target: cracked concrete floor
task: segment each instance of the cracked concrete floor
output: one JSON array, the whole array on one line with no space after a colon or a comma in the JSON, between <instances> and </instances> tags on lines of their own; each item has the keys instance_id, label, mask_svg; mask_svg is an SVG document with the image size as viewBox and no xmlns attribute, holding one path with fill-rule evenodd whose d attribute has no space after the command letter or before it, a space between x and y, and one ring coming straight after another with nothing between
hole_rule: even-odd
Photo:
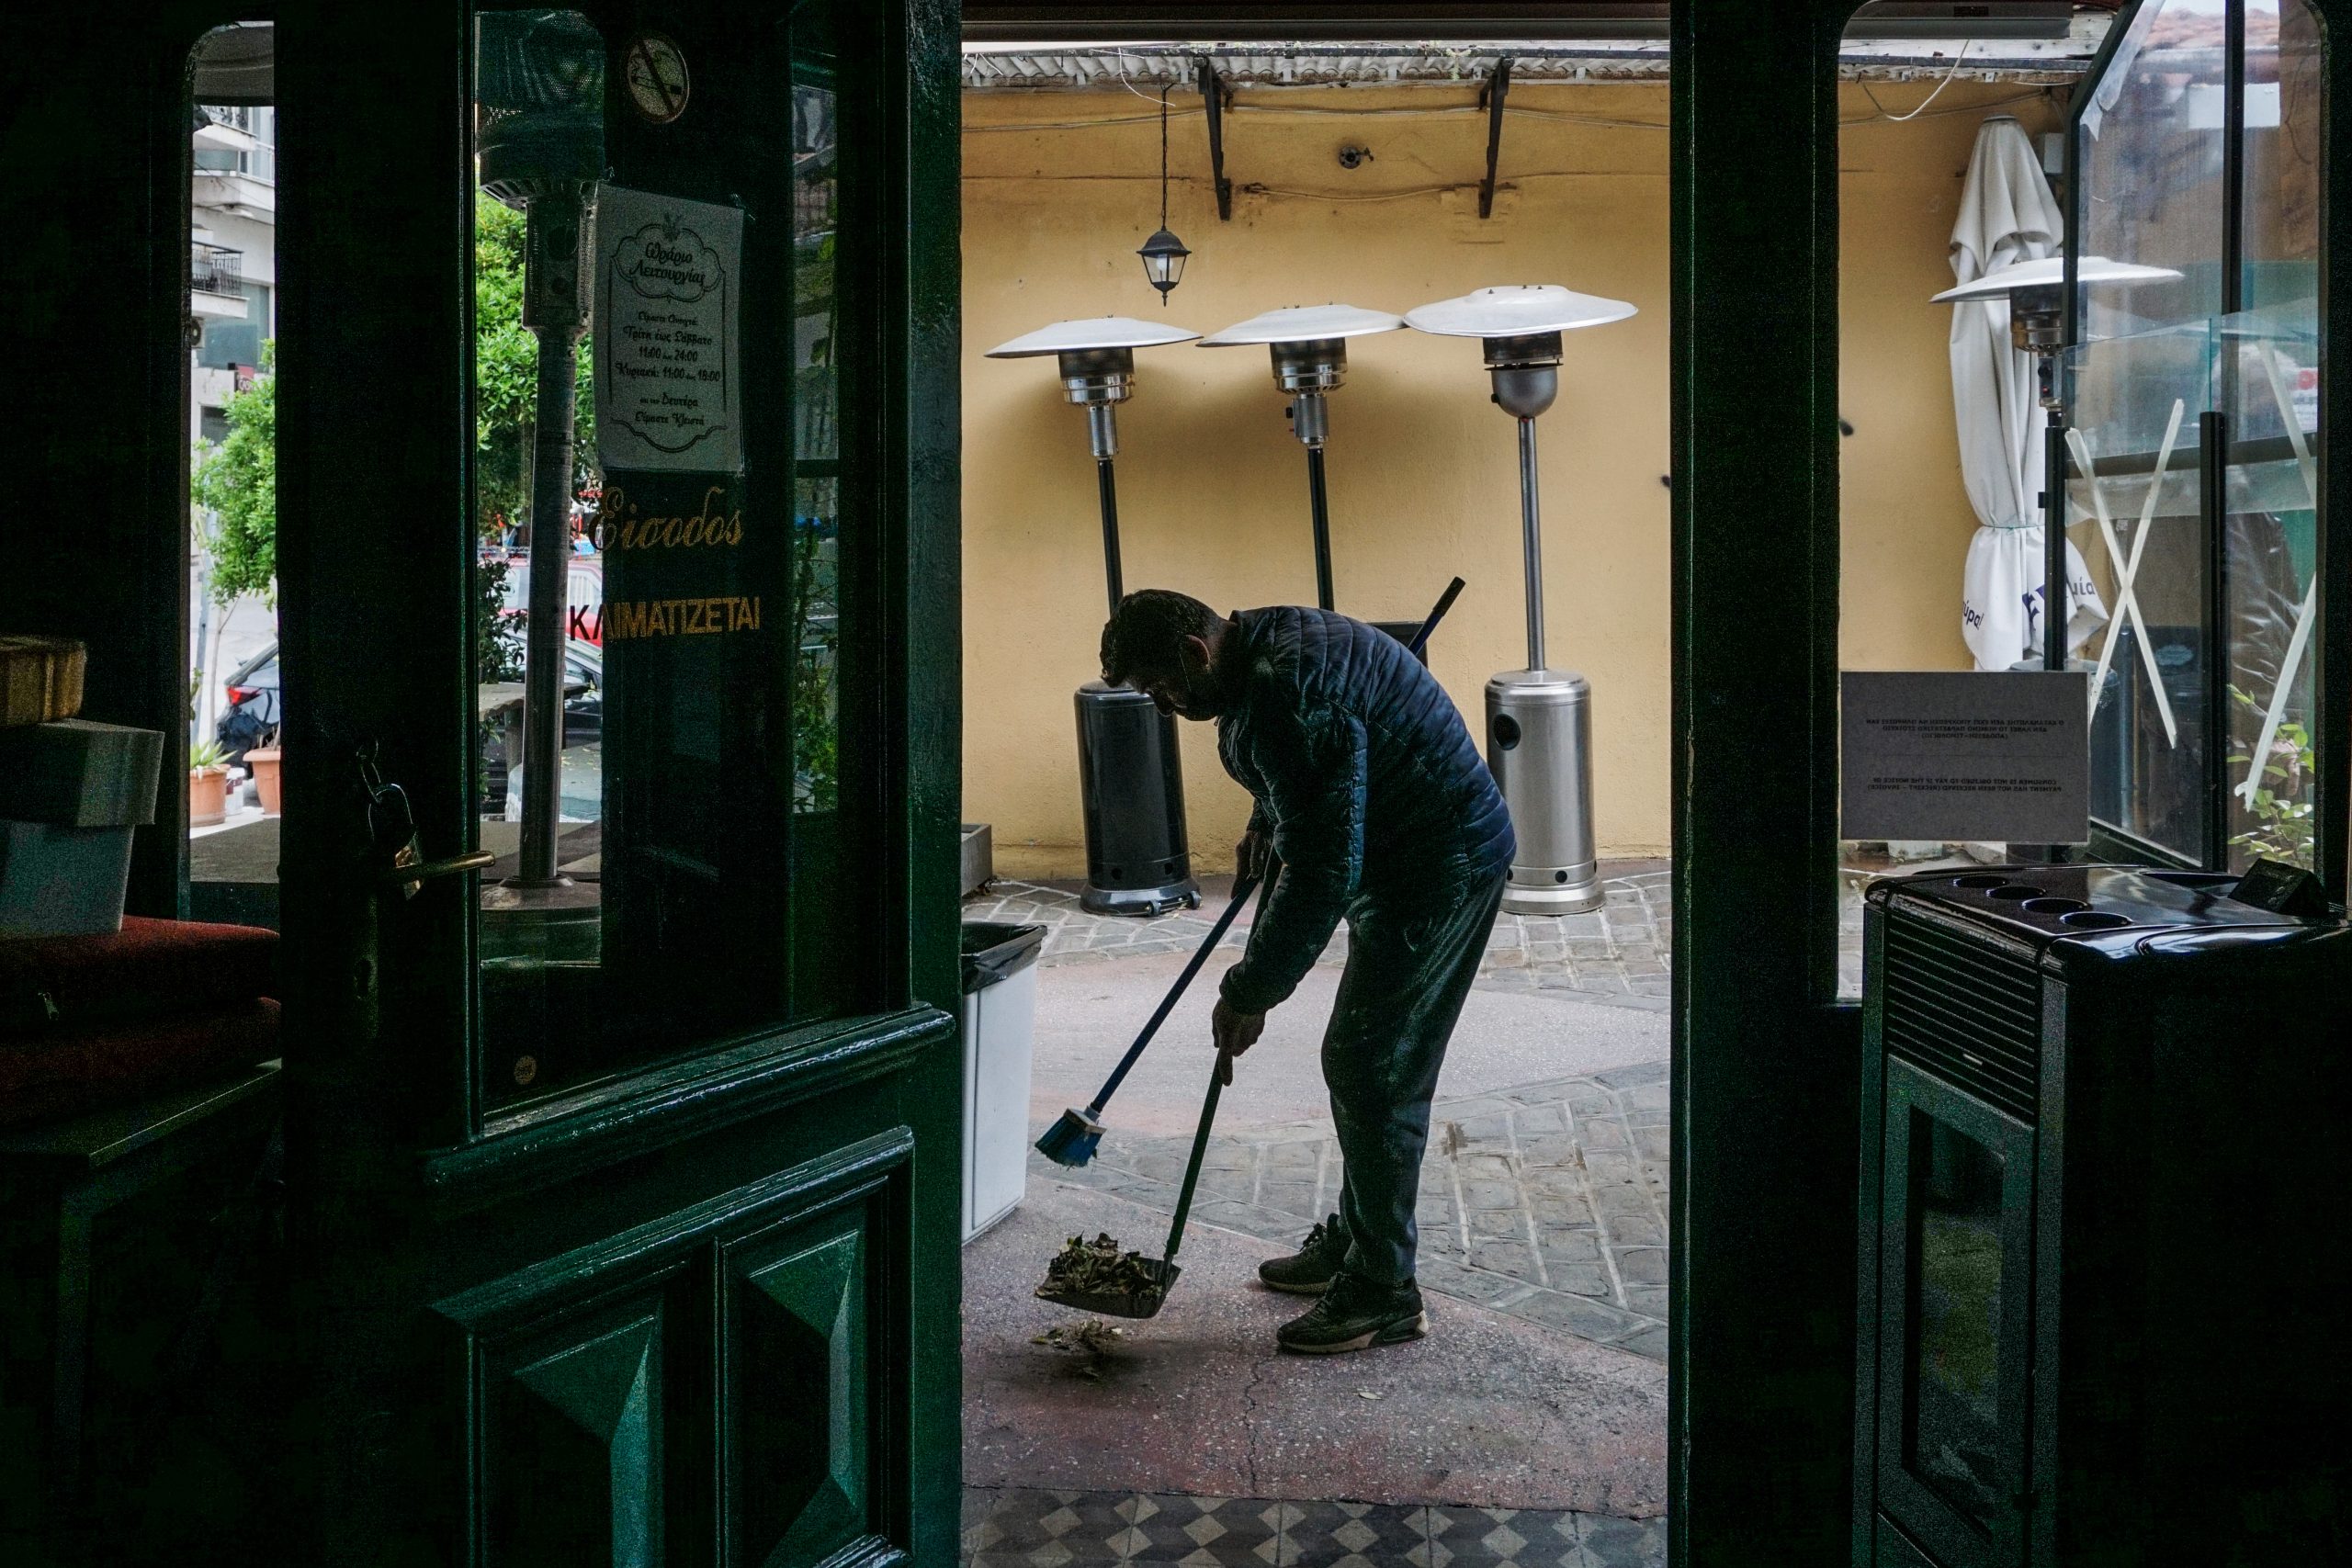
<instances>
[{"instance_id":1,"label":"cracked concrete floor","mask_svg":"<svg viewBox=\"0 0 2352 1568\"><path fill-rule=\"evenodd\" d=\"M1033 1297L1046 1260L1069 1235L1106 1231L1148 1254L1164 1242L1166 1218L1108 1193L1033 1178L1025 1203L965 1250L966 1477L967 1485L1571 1510L1629 1518L1653 1518L1664 1510L1665 1369L1653 1359L1566 1337L1450 1297L1430 1299L1431 1337L1413 1345L1330 1359L1283 1357L1272 1348L1273 1327L1306 1303L1257 1288L1253 1268L1275 1245L1195 1223L1179 1257L1184 1274L1158 1318L1121 1325L1122 1337L1099 1357L1033 1343L1047 1328L1090 1321Z\"/></svg>"}]
</instances>

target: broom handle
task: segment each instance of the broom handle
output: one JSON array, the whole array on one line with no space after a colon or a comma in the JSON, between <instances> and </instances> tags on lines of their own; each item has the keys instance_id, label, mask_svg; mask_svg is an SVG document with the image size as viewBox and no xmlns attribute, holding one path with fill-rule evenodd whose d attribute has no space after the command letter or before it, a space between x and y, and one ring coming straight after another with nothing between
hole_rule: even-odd
<instances>
[{"instance_id":1,"label":"broom handle","mask_svg":"<svg viewBox=\"0 0 2352 1568\"><path fill-rule=\"evenodd\" d=\"M1255 879L1245 876L1237 880L1229 904L1116 1067L1089 1106L1086 1114L1096 1119L1173 1009L1213 951L1222 940L1257 884Z\"/></svg>"},{"instance_id":2,"label":"broom handle","mask_svg":"<svg viewBox=\"0 0 2352 1568\"><path fill-rule=\"evenodd\" d=\"M1422 653L1430 637L1440 622L1449 611L1464 586L1464 581L1456 575L1425 619L1413 639L1408 646L1408 651L1418 655Z\"/></svg>"},{"instance_id":3,"label":"broom handle","mask_svg":"<svg viewBox=\"0 0 2352 1568\"><path fill-rule=\"evenodd\" d=\"M1211 1077L1162 1261L1172 1263L1182 1241L1220 1097L1228 1060L1221 1050L1213 1066ZM1260 894L1260 912L1261 916L1274 880L1269 875ZM1239 892L1237 888L1236 905L1239 903Z\"/></svg>"}]
</instances>

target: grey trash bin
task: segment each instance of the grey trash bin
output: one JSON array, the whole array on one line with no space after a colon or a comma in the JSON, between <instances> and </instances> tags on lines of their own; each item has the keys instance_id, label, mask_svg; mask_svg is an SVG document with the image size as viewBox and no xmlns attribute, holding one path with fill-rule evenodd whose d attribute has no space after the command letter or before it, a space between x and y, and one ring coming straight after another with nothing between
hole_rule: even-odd
<instances>
[{"instance_id":1,"label":"grey trash bin","mask_svg":"<svg viewBox=\"0 0 2352 1568\"><path fill-rule=\"evenodd\" d=\"M1009 1214L1025 1194L1037 959L1045 932L1043 926L970 922L962 925L962 1032L965 1057L965 1145L962 1217L964 1240L967 1242Z\"/></svg>"}]
</instances>

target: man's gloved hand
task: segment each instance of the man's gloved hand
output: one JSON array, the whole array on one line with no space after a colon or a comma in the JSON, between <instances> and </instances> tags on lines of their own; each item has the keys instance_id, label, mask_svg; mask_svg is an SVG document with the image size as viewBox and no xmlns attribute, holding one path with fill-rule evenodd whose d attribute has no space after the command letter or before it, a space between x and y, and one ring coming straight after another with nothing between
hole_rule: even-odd
<instances>
[{"instance_id":1,"label":"man's gloved hand","mask_svg":"<svg viewBox=\"0 0 2352 1568\"><path fill-rule=\"evenodd\" d=\"M1261 1036L1265 1021L1265 1013L1243 1013L1234 1010L1221 997L1213 1009L1212 1022L1213 1036L1219 1053L1218 1077L1221 1084L1231 1085L1233 1059L1246 1053Z\"/></svg>"},{"instance_id":2,"label":"man's gloved hand","mask_svg":"<svg viewBox=\"0 0 2352 1568\"><path fill-rule=\"evenodd\" d=\"M1237 877L1261 881L1266 873L1272 854L1272 834L1251 831L1245 834L1236 846L1235 854Z\"/></svg>"}]
</instances>

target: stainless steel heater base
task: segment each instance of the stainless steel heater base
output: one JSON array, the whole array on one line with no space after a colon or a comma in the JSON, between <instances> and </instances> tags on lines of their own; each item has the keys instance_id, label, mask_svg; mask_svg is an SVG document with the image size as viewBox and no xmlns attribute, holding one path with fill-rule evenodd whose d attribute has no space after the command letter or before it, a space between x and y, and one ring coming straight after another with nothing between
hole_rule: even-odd
<instances>
[{"instance_id":1,"label":"stainless steel heater base","mask_svg":"<svg viewBox=\"0 0 2352 1568\"><path fill-rule=\"evenodd\" d=\"M1518 847L1502 901L1504 912L1530 915L1558 915L1590 911L1603 903L1592 829L1589 684L1580 674L1551 670L1521 670L1494 675L1486 687L1487 757L1510 812Z\"/></svg>"}]
</instances>

